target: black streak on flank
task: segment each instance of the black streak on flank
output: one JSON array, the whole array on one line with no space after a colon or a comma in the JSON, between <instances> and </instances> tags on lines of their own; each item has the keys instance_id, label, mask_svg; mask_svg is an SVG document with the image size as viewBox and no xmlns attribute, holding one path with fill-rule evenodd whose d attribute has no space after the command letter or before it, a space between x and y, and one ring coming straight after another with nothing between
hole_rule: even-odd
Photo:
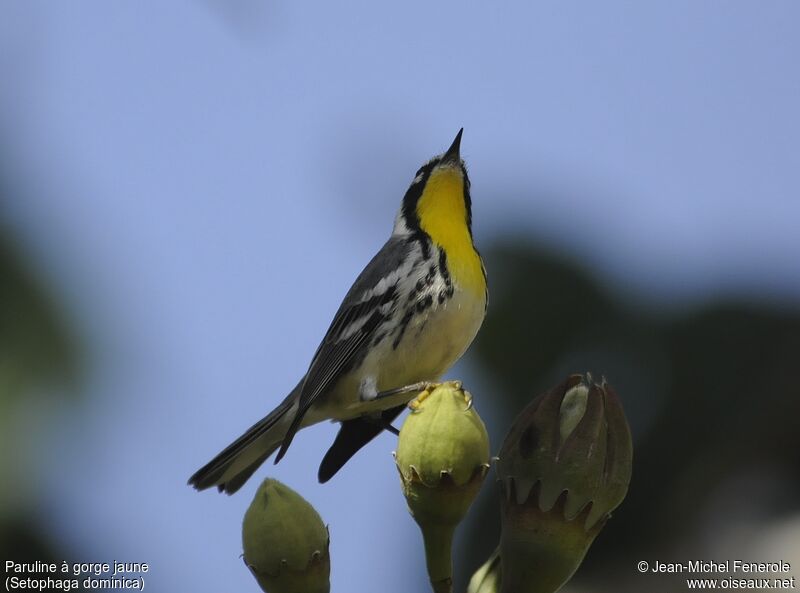
<instances>
[{"instance_id":1,"label":"black streak on flank","mask_svg":"<svg viewBox=\"0 0 800 593\"><path fill-rule=\"evenodd\" d=\"M392 348L396 350L399 344L402 339L408 325L413 317L414 313L414 308L409 308L404 315L400 323L399 330L397 335L393 342Z\"/></svg>"},{"instance_id":2,"label":"black streak on flank","mask_svg":"<svg viewBox=\"0 0 800 593\"><path fill-rule=\"evenodd\" d=\"M452 291L452 282L447 264L447 258L446 254L442 248L439 248L439 268L443 277L445 284L449 291Z\"/></svg>"},{"instance_id":3,"label":"black streak on flank","mask_svg":"<svg viewBox=\"0 0 800 593\"><path fill-rule=\"evenodd\" d=\"M447 258L443 249L439 248L439 268L446 287L440 291L437 298L440 305L443 303L454 295L454 288L447 265Z\"/></svg>"},{"instance_id":4,"label":"black streak on flank","mask_svg":"<svg viewBox=\"0 0 800 593\"><path fill-rule=\"evenodd\" d=\"M430 267L428 272L425 277L424 281L426 286L432 286L437 272L437 268L436 264L432 264Z\"/></svg>"},{"instance_id":5,"label":"black streak on flank","mask_svg":"<svg viewBox=\"0 0 800 593\"><path fill-rule=\"evenodd\" d=\"M375 337L373 341L373 347L378 345L386 336L386 334L384 333L378 333Z\"/></svg>"},{"instance_id":6,"label":"black streak on flank","mask_svg":"<svg viewBox=\"0 0 800 593\"><path fill-rule=\"evenodd\" d=\"M424 278L420 278L410 292L407 301L410 305L416 298L418 294L422 294L426 287L430 287L433 286L437 273L437 268L436 264L432 264L430 267L428 272Z\"/></svg>"},{"instance_id":7,"label":"black streak on flank","mask_svg":"<svg viewBox=\"0 0 800 593\"><path fill-rule=\"evenodd\" d=\"M417 302L416 309L417 313L423 313L427 308L431 307L433 301L433 297L430 293L427 296Z\"/></svg>"}]
</instances>

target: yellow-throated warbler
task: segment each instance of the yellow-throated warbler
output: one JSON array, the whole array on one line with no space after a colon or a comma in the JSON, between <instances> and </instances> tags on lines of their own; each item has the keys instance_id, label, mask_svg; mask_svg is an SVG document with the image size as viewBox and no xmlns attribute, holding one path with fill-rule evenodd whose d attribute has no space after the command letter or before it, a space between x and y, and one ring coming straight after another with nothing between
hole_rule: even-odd
<instances>
[{"instance_id":1,"label":"yellow-throated warbler","mask_svg":"<svg viewBox=\"0 0 800 593\"><path fill-rule=\"evenodd\" d=\"M403 199L391 237L361 273L345 297L313 359L305 376L279 405L190 478L189 483L199 490L215 486L229 494L238 490L254 472L279 447L276 463L282 458L298 429L329 419L342 422L339 433L321 463L318 476L321 483L331 478L357 451L390 425L406 404L428 382L437 380L465 351L474 338L484 319L488 296L485 269L472 239L470 184L460 152L461 129L447 152L430 160L418 170Z\"/></svg>"}]
</instances>

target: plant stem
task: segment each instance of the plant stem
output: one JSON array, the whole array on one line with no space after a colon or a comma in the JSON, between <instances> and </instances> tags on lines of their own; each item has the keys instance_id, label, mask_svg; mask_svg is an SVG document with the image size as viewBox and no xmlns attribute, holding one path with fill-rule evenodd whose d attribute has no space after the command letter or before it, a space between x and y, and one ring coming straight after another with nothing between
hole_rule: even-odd
<instances>
[{"instance_id":1,"label":"plant stem","mask_svg":"<svg viewBox=\"0 0 800 593\"><path fill-rule=\"evenodd\" d=\"M423 531L427 569L434 593L452 593L453 589L452 580L452 543L455 526L447 524L435 524L424 526Z\"/></svg>"}]
</instances>

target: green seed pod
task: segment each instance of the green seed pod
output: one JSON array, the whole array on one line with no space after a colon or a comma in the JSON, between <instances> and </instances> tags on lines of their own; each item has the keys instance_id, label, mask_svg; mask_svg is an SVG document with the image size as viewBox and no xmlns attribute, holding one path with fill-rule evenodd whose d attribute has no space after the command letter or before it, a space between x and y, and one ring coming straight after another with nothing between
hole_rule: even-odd
<instances>
[{"instance_id":1,"label":"green seed pod","mask_svg":"<svg viewBox=\"0 0 800 593\"><path fill-rule=\"evenodd\" d=\"M484 424L472 406L472 397L456 382L448 382L436 386L431 392L425 391L409 405L413 411L406 419L401 429L395 458L400 475L403 490L410 512L422 531L425 547L428 571L434 591L452 591L452 569L451 550L454 530L466 514L481 486L489 466L489 440Z\"/></svg>"},{"instance_id":2,"label":"green seed pod","mask_svg":"<svg viewBox=\"0 0 800 593\"><path fill-rule=\"evenodd\" d=\"M507 593L551 593L559 589L576 571L591 544L612 512L624 499L630 479L632 462L631 434L619 400L605 380L598 384L588 375L572 375L566 381L534 400L517 418L505 440L497 462L497 474L503 490L500 554L502 567L502 592Z\"/></svg>"},{"instance_id":3,"label":"green seed pod","mask_svg":"<svg viewBox=\"0 0 800 593\"><path fill-rule=\"evenodd\" d=\"M329 578L330 571L329 538L328 530L316 510L295 491L275 479L266 479L259 488L244 517L242 535L245 562L265 593L328 593L330 589Z\"/></svg>"}]
</instances>

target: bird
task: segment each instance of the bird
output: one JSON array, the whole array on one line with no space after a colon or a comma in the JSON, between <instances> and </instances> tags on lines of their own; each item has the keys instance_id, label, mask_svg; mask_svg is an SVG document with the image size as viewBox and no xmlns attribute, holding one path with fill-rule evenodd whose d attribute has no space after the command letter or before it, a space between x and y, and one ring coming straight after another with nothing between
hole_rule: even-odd
<instances>
[{"instance_id":1,"label":"bird","mask_svg":"<svg viewBox=\"0 0 800 593\"><path fill-rule=\"evenodd\" d=\"M473 240L470 182L460 149L463 127L447 150L420 166L404 195L389 239L361 272L343 300L302 379L280 404L190 477L189 484L199 491L216 486L221 493L234 494L277 449L276 463L282 459L298 430L328 419L341 423L338 434L319 465L318 482L325 483L359 450L385 429L398 433L391 423L414 397L440 378L466 351L481 327L488 306L488 286L485 266Z\"/></svg>"}]
</instances>

